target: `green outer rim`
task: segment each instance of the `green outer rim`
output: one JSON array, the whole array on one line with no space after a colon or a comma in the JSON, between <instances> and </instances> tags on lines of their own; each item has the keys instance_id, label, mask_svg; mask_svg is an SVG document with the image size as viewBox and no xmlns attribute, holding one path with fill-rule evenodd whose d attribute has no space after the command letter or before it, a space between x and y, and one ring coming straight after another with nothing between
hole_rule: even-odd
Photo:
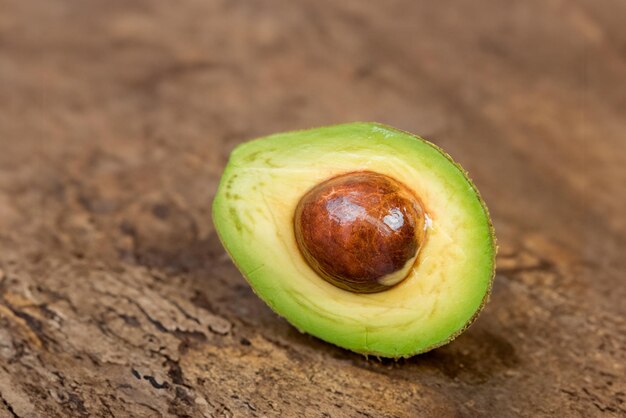
<instances>
[{"instance_id":1,"label":"green outer rim","mask_svg":"<svg viewBox=\"0 0 626 418\"><path fill-rule=\"evenodd\" d=\"M287 131L278 133L280 135L296 134L300 132L305 132L317 129L330 128L351 125L368 125L372 127L377 127L407 135L428 145L447 159L463 176L474 192L486 216L491 240L492 258L491 262L492 268L491 276L488 281L485 294L480 304L468 321L448 338L437 343L407 354L395 356L384 353L368 351L361 351L345 347L341 347L359 354L398 359L407 358L430 351L441 346L448 344L468 329L475 321L489 300L492 290L496 269L496 258L498 247L494 228L488 208L480 193L466 170L441 148L433 143L413 133L376 122L357 122L318 126L310 128ZM246 280L257 297L266 302L263 298L259 296L253 284L244 273L242 268L236 260L221 234L219 227L215 225L216 232L221 243L234 264ZM212 203L212 216L214 220L218 201L216 198L223 187L228 173L236 167L232 166L229 161L226 166L219 183L217 192ZM262 140L274 135L266 135L238 145L231 153L234 153L239 146ZM266 303L275 313L282 317L272 306ZM337 345L320 337L316 337L329 343ZM291 323L290 318L284 317L287 321Z\"/></svg>"}]
</instances>

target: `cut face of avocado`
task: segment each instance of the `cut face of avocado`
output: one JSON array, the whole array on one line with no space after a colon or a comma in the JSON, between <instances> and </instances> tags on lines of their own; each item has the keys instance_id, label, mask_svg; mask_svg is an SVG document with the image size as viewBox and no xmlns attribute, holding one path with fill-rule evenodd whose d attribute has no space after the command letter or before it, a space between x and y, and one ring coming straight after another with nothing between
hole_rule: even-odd
<instances>
[{"instance_id":1,"label":"cut face of avocado","mask_svg":"<svg viewBox=\"0 0 626 418\"><path fill-rule=\"evenodd\" d=\"M361 353L389 357L407 357L447 343L461 333L475 318L487 299L494 273L495 238L487 210L476 189L460 166L439 148L411 134L375 123L353 123L273 135L242 144L233 151L220 183L213 205L213 220L220 239L237 266L255 291L270 307L300 330L337 345ZM411 191L422 202L424 237L413 264L406 267L404 280L377 293L358 293L339 287L324 279L304 256L296 238L294 216L302 197L322 183L346 173L375 173L393 179Z\"/></svg>"}]
</instances>

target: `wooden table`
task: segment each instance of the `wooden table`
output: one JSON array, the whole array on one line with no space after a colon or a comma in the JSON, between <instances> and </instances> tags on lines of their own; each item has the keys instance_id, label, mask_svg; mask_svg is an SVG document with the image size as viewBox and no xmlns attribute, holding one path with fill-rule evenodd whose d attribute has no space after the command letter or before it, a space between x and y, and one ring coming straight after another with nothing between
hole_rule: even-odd
<instances>
[{"instance_id":1,"label":"wooden table","mask_svg":"<svg viewBox=\"0 0 626 418\"><path fill-rule=\"evenodd\" d=\"M291 417L624 416L625 407L626 97L626 4L623 0L417 1L304 0L300 1L46 1L0 0L0 417L71 416L276 416ZM490 304L472 328L453 343L424 355L401 361L367 359L299 333L258 300L224 253L211 224L210 203L229 153L237 143L268 133L355 120L378 121L420 134L448 150L470 173L491 209L500 243L498 271Z\"/></svg>"}]
</instances>

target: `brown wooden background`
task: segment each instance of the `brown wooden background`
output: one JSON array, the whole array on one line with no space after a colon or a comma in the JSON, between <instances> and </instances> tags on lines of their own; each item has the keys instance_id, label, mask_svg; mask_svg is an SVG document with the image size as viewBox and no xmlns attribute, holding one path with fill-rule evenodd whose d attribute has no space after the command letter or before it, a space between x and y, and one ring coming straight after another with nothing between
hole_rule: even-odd
<instances>
[{"instance_id":1,"label":"brown wooden background","mask_svg":"<svg viewBox=\"0 0 626 418\"><path fill-rule=\"evenodd\" d=\"M623 416L625 392L626 102L626 4L623 0L409 1L316 0L290 1L197 0L191 1L0 0L0 417L71 416L304 416L308 417ZM492 301L474 326L454 343L425 355L397 362L369 360L297 332L258 300L221 249L210 219L210 203L229 152L239 142L268 133L355 120L379 121L421 134L443 147L468 169L491 209L501 247Z\"/></svg>"}]
</instances>

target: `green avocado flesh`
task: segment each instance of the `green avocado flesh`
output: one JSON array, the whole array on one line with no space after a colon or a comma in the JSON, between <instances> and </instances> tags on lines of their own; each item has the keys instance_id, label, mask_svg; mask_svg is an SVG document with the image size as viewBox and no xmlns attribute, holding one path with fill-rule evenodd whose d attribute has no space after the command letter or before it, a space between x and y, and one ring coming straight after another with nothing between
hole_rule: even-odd
<instances>
[{"instance_id":1,"label":"green avocado flesh","mask_svg":"<svg viewBox=\"0 0 626 418\"><path fill-rule=\"evenodd\" d=\"M461 167L436 146L414 135L376 123L352 123L314 129L277 134L242 144L232 152L213 204L213 219L218 234L227 251L256 293L273 309L301 331L355 352L386 357L406 357L426 351L451 341L471 323L487 300L493 278L496 246L494 234L487 210L476 189ZM378 293L364 294L342 290L319 277L301 255L294 234L293 219L296 206L303 195L319 183L341 174L364 170L384 174L403 183L422 200L427 217L427 238L420 251L418 259L405 280L390 289Z\"/></svg>"}]
</instances>

